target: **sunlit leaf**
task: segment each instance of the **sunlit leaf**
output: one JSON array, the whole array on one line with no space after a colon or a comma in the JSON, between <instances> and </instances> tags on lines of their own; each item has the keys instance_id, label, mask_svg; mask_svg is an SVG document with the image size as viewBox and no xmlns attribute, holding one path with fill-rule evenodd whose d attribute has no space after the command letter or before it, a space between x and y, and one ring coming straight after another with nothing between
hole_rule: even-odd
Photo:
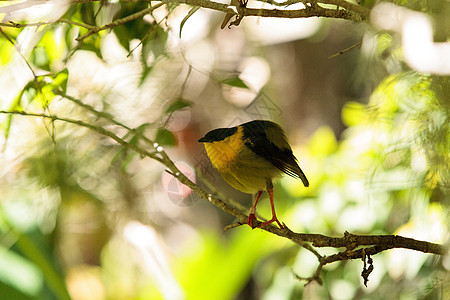
<instances>
[{"instance_id":1,"label":"sunlit leaf","mask_svg":"<svg viewBox=\"0 0 450 300\"><path fill-rule=\"evenodd\" d=\"M21 111L23 110L22 105L22 99L24 95L28 90L36 88L35 87L35 83L32 79L32 81L28 82L25 86L16 97L11 104L9 108L10 111ZM7 118L6 123L4 126L4 130L5 140L8 140L10 130L12 122L13 115L8 115Z\"/></svg>"},{"instance_id":2,"label":"sunlit leaf","mask_svg":"<svg viewBox=\"0 0 450 300\"><path fill-rule=\"evenodd\" d=\"M261 234L253 234L249 235L245 230L235 232L227 237L226 242L209 232L202 231L194 242L187 241L185 249L179 253L181 253L174 268L183 287L187 299L208 299L212 295L220 295L219 299L234 299L252 276L252 271L259 260L269 253L274 253L275 249L283 246L283 242L277 243ZM184 270L195 270L197 276L192 276ZM222 276L211 276L211 272L216 272ZM222 278L228 278L226 286L223 283ZM263 275L272 276L272 273Z\"/></svg>"},{"instance_id":3,"label":"sunlit leaf","mask_svg":"<svg viewBox=\"0 0 450 300\"><path fill-rule=\"evenodd\" d=\"M337 141L333 131L331 128L324 126L316 130L316 132L310 137L309 142L309 146L310 152L317 156L323 156L328 155L332 153L336 150L337 146Z\"/></svg>"},{"instance_id":4,"label":"sunlit leaf","mask_svg":"<svg viewBox=\"0 0 450 300\"><path fill-rule=\"evenodd\" d=\"M184 26L184 25L189 18L201 7L197 6L194 6L196 7L193 7L183 19L180 24L180 27L179 36L181 39L182 30Z\"/></svg>"},{"instance_id":5,"label":"sunlit leaf","mask_svg":"<svg viewBox=\"0 0 450 300\"><path fill-rule=\"evenodd\" d=\"M30 261L10 250L0 247L0 281L13 287L23 293L30 296L37 296L43 286L43 273Z\"/></svg>"},{"instance_id":6,"label":"sunlit leaf","mask_svg":"<svg viewBox=\"0 0 450 300\"><path fill-rule=\"evenodd\" d=\"M10 42L5 39L0 39L0 64L3 65L9 63L12 57L12 54L13 46Z\"/></svg>"},{"instance_id":7,"label":"sunlit leaf","mask_svg":"<svg viewBox=\"0 0 450 300\"><path fill-rule=\"evenodd\" d=\"M65 68L55 76L54 81L54 85L61 88L64 93L66 93L67 87L68 78L69 72L67 68Z\"/></svg>"},{"instance_id":8,"label":"sunlit leaf","mask_svg":"<svg viewBox=\"0 0 450 300\"><path fill-rule=\"evenodd\" d=\"M172 132L164 128L159 128L156 134L155 141L156 142L160 145L165 146L174 146L176 145L176 141L175 137Z\"/></svg>"},{"instance_id":9,"label":"sunlit leaf","mask_svg":"<svg viewBox=\"0 0 450 300\"><path fill-rule=\"evenodd\" d=\"M50 84L46 84L42 86L40 90L41 94L41 97L39 97L41 101L42 107L47 107L52 101L55 97L55 95L53 91L54 87L54 85Z\"/></svg>"},{"instance_id":10,"label":"sunlit leaf","mask_svg":"<svg viewBox=\"0 0 450 300\"><path fill-rule=\"evenodd\" d=\"M166 113L171 113L178 110L183 109L183 108L192 106L193 103L192 102L182 98L178 98L173 101L171 101L167 108L165 110Z\"/></svg>"},{"instance_id":11,"label":"sunlit leaf","mask_svg":"<svg viewBox=\"0 0 450 300\"><path fill-rule=\"evenodd\" d=\"M32 58L31 58L34 65L38 66L39 68L44 69L48 71L50 71L50 60L44 47L40 46L37 46L32 53Z\"/></svg>"},{"instance_id":12,"label":"sunlit leaf","mask_svg":"<svg viewBox=\"0 0 450 300\"><path fill-rule=\"evenodd\" d=\"M39 43L45 51L46 56L49 62L48 63L51 67L53 62L57 60L61 60L66 52L67 49L65 43L61 40L54 36L57 32L53 30L48 30L44 35Z\"/></svg>"},{"instance_id":13,"label":"sunlit leaf","mask_svg":"<svg viewBox=\"0 0 450 300\"><path fill-rule=\"evenodd\" d=\"M248 89L249 88L244 82L244 81L237 76L232 76L234 77L230 77L223 80L221 82L227 85L235 87Z\"/></svg>"},{"instance_id":14,"label":"sunlit leaf","mask_svg":"<svg viewBox=\"0 0 450 300\"><path fill-rule=\"evenodd\" d=\"M341 114L342 120L345 125L349 127L360 124L362 122L367 119L366 117L367 113L365 105L362 104L358 102L351 101L346 103L342 110Z\"/></svg>"}]
</instances>

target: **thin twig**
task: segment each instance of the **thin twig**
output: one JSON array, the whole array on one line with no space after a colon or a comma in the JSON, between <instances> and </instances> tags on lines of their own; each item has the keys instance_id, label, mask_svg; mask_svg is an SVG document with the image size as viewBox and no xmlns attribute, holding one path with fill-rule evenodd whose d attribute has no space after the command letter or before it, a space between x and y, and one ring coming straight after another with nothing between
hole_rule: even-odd
<instances>
[{"instance_id":1,"label":"thin twig","mask_svg":"<svg viewBox=\"0 0 450 300\"><path fill-rule=\"evenodd\" d=\"M233 223L228 225L224 227L224 231L225 231L241 226L246 224L239 222L235 222L237 223Z\"/></svg>"},{"instance_id":2,"label":"thin twig","mask_svg":"<svg viewBox=\"0 0 450 300\"><path fill-rule=\"evenodd\" d=\"M362 40L357 43L347 48L340 51L339 52L332 55L327 58L330 59L331 59L343 54L361 45L363 41Z\"/></svg>"},{"instance_id":3,"label":"thin twig","mask_svg":"<svg viewBox=\"0 0 450 300\"><path fill-rule=\"evenodd\" d=\"M118 19L112 22L99 27L94 27L96 28L91 29L85 34L75 39L78 41L82 41L93 34L97 33L104 30L113 28L142 17L156 9L166 4L164 3L160 3L156 5L148 8L147 8L135 13L120 19Z\"/></svg>"},{"instance_id":4,"label":"thin twig","mask_svg":"<svg viewBox=\"0 0 450 300\"><path fill-rule=\"evenodd\" d=\"M103 128L80 120L62 117L40 113L33 113L22 111L8 111L0 110L0 114L19 115L31 117L39 117L49 119L53 122L60 121L76 125L87 128L96 132L102 135L109 137L114 140L118 143L123 146L131 149L137 152L142 155L156 160L160 162L164 161L158 156L158 152L150 152L132 143L129 143L112 132Z\"/></svg>"},{"instance_id":5,"label":"thin twig","mask_svg":"<svg viewBox=\"0 0 450 300\"><path fill-rule=\"evenodd\" d=\"M144 135L139 131L124 124L114 119L110 114L97 110L93 107L89 105L84 103L76 98L66 94L62 91L58 89L52 90L55 94L65 98L94 114L96 116L107 120L113 124L123 128L136 135L146 143L155 149L155 142L151 140Z\"/></svg>"}]
</instances>

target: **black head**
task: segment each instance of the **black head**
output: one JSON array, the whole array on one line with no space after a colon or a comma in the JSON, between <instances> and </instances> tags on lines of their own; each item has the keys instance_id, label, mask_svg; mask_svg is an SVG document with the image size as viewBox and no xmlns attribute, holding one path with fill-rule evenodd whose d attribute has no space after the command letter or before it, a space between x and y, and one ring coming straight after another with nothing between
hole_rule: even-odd
<instances>
[{"instance_id":1,"label":"black head","mask_svg":"<svg viewBox=\"0 0 450 300\"><path fill-rule=\"evenodd\" d=\"M230 136L231 136L236 133L237 129L237 127L234 127L230 128L220 128L213 130L209 132L203 137L198 140L198 142L203 142L201 143L210 142L208 143L214 142L221 141Z\"/></svg>"}]
</instances>

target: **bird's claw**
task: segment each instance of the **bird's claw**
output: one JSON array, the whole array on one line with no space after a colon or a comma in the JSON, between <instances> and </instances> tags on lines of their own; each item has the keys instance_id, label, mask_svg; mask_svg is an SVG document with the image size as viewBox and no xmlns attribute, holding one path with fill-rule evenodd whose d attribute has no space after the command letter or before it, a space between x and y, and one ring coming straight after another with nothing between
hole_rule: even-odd
<instances>
[{"instance_id":1,"label":"bird's claw","mask_svg":"<svg viewBox=\"0 0 450 300\"><path fill-rule=\"evenodd\" d=\"M283 225L281 224L277 218L272 218L271 220L264 222L260 223L260 222L256 222L258 221L254 213L250 213L249 216L248 220L248 224L252 229L259 228L263 227L270 224L274 222L276 222L281 229L284 229ZM259 225L257 224L259 223Z\"/></svg>"},{"instance_id":2,"label":"bird's claw","mask_svg":"<svg viewBox=\"0 0 450 300\"><path fill-rule=\"evenodd\" d=\"M284 229L283 225L281 224L277 218L273 218L270 220L262 223L257 227L260 228L270 224L274 222L276 222L280 228L280 229Z\"/></svg>"},{"instance_id":3,"label":"bird's claw","mask_svg":"<svg viewBox=\"0 0 450 300\"><path fill-rule=\"evenodd\" d=\"M248 221L248 225L253 229L257 228L258 227L257 222L253 222L256 221L257 221L257 219L254 213L250 213L249 216Z\"/></svg>"}]
</instances>

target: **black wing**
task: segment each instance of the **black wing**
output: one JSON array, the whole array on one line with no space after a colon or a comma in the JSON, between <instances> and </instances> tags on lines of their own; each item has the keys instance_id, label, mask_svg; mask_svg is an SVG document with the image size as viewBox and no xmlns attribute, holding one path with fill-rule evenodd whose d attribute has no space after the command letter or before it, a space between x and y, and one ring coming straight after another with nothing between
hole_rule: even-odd
<instances>
[{"instance_id":1,"label":"black wing","mask_svg":"<svg viewBox=\"0 0 450 300\"><path fill-rule=\"evenodd\" d=\"M243 124L244 132L245 145L256 154L271 162L274 166L286 174L302 181L305 187L309 186L309 183L305 175L299 166L293 153L281 128L275 123L268 121L254 121ZM273 141L275 140L280 146L276 145Z\"/></svg>"}]
</instances>

